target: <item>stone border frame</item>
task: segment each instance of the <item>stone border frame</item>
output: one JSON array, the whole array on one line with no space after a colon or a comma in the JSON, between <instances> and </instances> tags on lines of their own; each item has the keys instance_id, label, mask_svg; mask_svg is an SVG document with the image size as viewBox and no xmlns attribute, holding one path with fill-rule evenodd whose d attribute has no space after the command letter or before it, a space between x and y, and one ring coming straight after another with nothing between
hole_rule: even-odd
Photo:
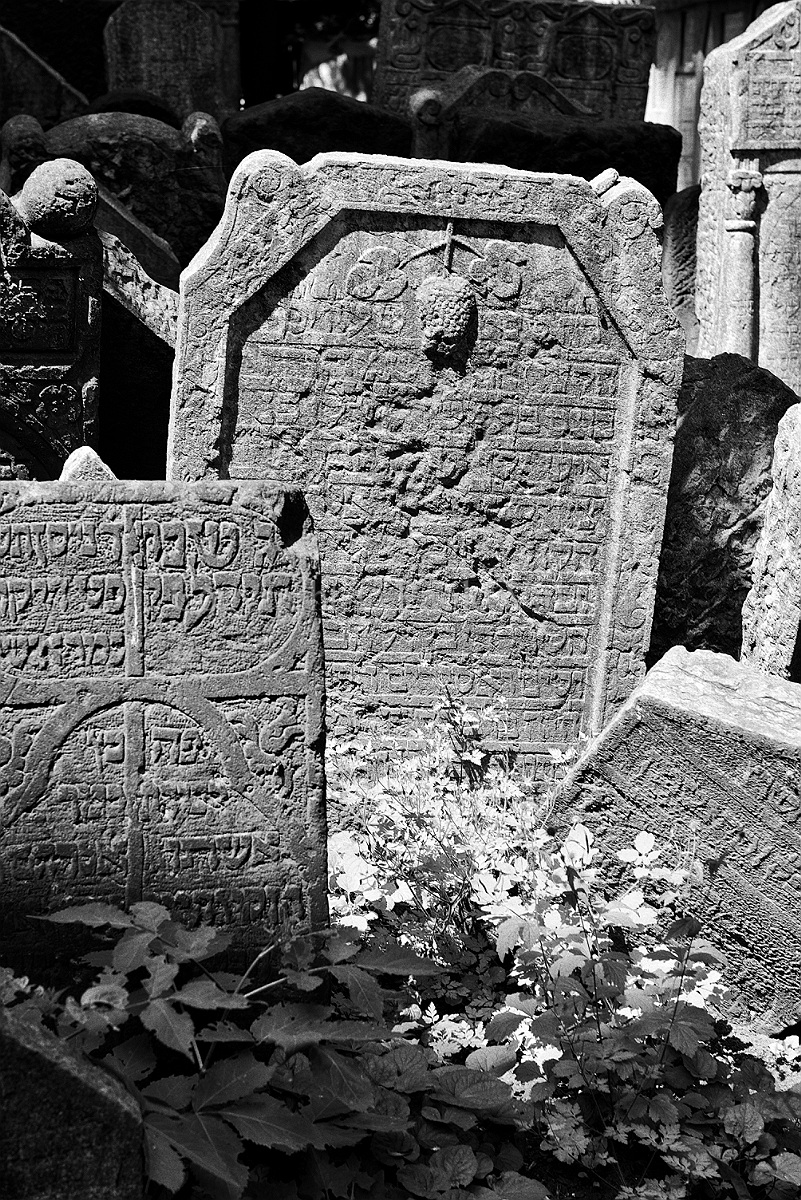
<instances>
[{"instance_id":1,"label":"stone border frame","mask_svg":"<svg viewBox=\"0 0 801 1200\"><path fill-rule=\"evenodd\" d=\"M644 657L648 648L675 428L676 400L683 369L684 335L664 296L656 231L663 221L659 204L642 185L609 169L591 183L574 176L515 171L505 167L337 153L319 155L301 167L279 152L258 150L242 162L231 180L223 219L212 237L182 274L167 463L168 479L227 477L225 397L229 351L228 330L232 315L334 219L347 210L518 225L556 226L632 356L620 398L626 414L617 468L599 634L604 649L591 673L584 726L588 733L598 732L644 672ZM619 660L628 659L625 687L609 690Z\"/></svg>"}]
</instances>

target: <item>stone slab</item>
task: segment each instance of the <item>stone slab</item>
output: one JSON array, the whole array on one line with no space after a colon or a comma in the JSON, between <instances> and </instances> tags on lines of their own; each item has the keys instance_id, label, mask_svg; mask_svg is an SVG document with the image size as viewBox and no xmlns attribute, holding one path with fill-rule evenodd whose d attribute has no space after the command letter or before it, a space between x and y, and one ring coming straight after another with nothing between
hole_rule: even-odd
<instances>
[{"instance_id":1,"label":"stone slab","mask_svg":"<svg viewBox=\"0 0 801 1200\"><path fill-rule=\"evenodd\" d=\"M411 95L422 87L438 88L463 67L494 68L507 71L530 71L542 76L567 96L600 117L622 116L630 120L643 120L650 68L656 39L654 8L631 5L543 2L539 0L494 0L490 5L473 0L448 0L433 5L429 0L382 0L376 67L372 99L375 104L405 115Z\"/></svg>"},{"instance_id":2,"label":"stone slab","mask_svg":"<svg viewBox=\"0 0 801 1200\"><path fill-rule=\"evenodd\" d=\"M767 500L762 528L753 563L753 583L745 599L742 616L743 630L742 661L767 673L792 678L797 684L801 679L800 641L801 625L801 404L790 407L779 423L772 469L772 489Z\"/></svg>"},{"instance_id":3,"label":"stone slab","mask_svg":"<svg viewBox=\"0 0 801 1200\"><path fill-rule=\"evenodd\" d=\"M728 958L725 976L733 988L732 1013L753 1018L766 1029L779 1030L796 1020L801 998L801 921L799 917L801 846L801 688L767 676L724 655L676 647L658 663L599 738L593 742L556 793L555 812L561 821L577 817L592 827L606 855L629 844L642 829L674 844L664 860L668 867L695 856L705 864L704 881L694 888L688 909L703 920L703 936L718 946Z\"/></svg>"},{"instance_id":4,"label":"stone slab","mask_svg":"<svg viewBox=\"0 0 801 1200\"><path fill-rule=\"evenodd\" d=\"M3 1200L141 1200L145 1186L142 1157L143 1135L139 1106L122 1085L109 1074L72 1053L64 1041L4 1009L0 1011L0 1161L3 1170Z\"/></svg>"},{"instance_id":5,"label":"stone slab","mask_svg":"<svg viewBox=\"0 0 801 1200\"><path fill-rule=\"evenodd\" d=\"M327 920L323 775L323 685L317 556L302 496L256 483L178 484L92 481L5 485L0 494L0 745L2 812L0 843L0 952L8 961L43 945L40 925L34 940L27 916L91 899L130 904L141 897L163 902L191 925L201 920L232 930L244 958L276 932Z\"/></svg>"},{"instance_id":6,"label":"stone slab","mask_svg":"<svg viewBox=\"0 0 801 1200\"><path fill-rule=\"evenodd\" d=\"M580 731L597 731L640 678L648 639L682 359L680 332L661 291L656 235L660 212L649 192L611 171L593 186L575 177L529 174L498 168L338 154L321 155L303 168L272 152L247 158L232 179L224 221L182 277L168 464L172 478L262 477L302 486L313 514L324 560L327 670L334 728L370 727L379 738L401 736L427 716L444 687L473 703L508 700L508 729L498 744L548 764L548 746L572 744Z\"/></svg>"},{"instance_id":7,"label":"stone slab","mask_svg":"<svg viewBox=\"0 0 801 1200\"><path fill-rule=\"evenodd\" d=\"M0 27L0 123L18 114L29 114L47 126L75 117L86 111L88 104L87 98L56 71L10 30Z\"/></svg>"}]
</instances>

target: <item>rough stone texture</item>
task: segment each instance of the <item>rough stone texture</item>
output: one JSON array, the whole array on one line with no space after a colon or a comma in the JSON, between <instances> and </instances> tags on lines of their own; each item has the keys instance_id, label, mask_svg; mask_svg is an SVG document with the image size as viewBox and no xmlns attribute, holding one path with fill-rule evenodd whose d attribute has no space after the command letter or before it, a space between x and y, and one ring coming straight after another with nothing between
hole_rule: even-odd
<instances>
[{"instance_id":1,"label":"rough stone texture","mask_svg":"<svg viewBox=\"0 0 801 1200\"><path fill-rule=\"evenodd\" d=\"M589 179L610 168L635 179L649 189L662 206L675 191L681 144L680 134L669 126L634 121L576 118L555 114L545 119L530 118L522 126L518 121L467 112L460 116L452 151L454 161L493 162L523 170L573 173Z\"/></svg>"},{"instance_id":2,"label":"rough stone texture","mask_svg":"<svg viewBox=\"0 0 801 1200\"><path fill-rule=\"evenodd\" d=\"M167 242L132 214L130 210L103 187L98 187L98 206L95 217L95 227L101 235L108 234L118 239L127 250L132 253L144 271L152 280L173 291L178 291L181 266Z\"/></svg>"},{"instance_id":3,"label":"rough stone texture","mask_svg":"<svg viewBox=\"0 0 801 1200\"><path fill-rule=\"evenodd\" d=\"M32 970L39 956L51 971L68 944L63 928L39 925L34 940L26 916L93 899L129 903L141 897L162 902L191 924L203 919L234 932L242 961L274 934L327 920L323 747L323 671L317 554L302 495L254 483L191 484L92 482L6 485L0 498L0 748L3 815L0 839L0 958Z\"/></svg>"},{"instance_id":4,"label":"rough stone texture","mask_svg":"<svg viewBox=\"0 0 801 1200\"><path fill-rule=\"evenodd\" d=\"M797 84L801 66L801 0L792 0L766 10L743 34L713 51L706 59L701 104L702 187L698 231L697 311L700 323L699 354L704 358L725 350L740 353L772 371L796 391L801 389L801 247L798 211L801 204L801 109Z\"/></svg>"},{"instance_id":5,"label":"rough stone texture","mask_svg":"<svg viewBox=\"0 0 801 1200\"><path fill-rule=\"evenodd\" d=\"M0 192L0 242L6 273L0 284L0 478L54 478L72 448L96 441L96 428L102 265L101 246L92 227L92 183L76 163L54 163L38 168L14 203L30 215L37 230L79 230L78 235L49 241L31 230L7 196Z\"/></svg>"},{"instance_id":6,"label":"rough stone texture","mask_svg":"<svg viewBox=\"0 0 801 1200\"><path fill-rule=\"evenodd\" d=\"M742 616L743 628L742 661L767 673L791 678L797 683L801 679L799 637L801 629L801 405L790 407L779 423L772 469L773 485L765 507L764 519L753 562L753 584L745 599Z\"/></svg>"},{"instance_id":7,"label":"rough stone texture","mask_svg":"<svg viewBox=\"0 0 801 1200\"><path fill-rule=\"evenodd\" d=\"M324 558L327 669L336 727L355 721L389 738L423 719L444 686L476 703L504 696L509 702L508 743L530 759L548 762L547 746L571 744L581 730L597 730L639 679L648 637L682 360L680 332L661 291L656 235L661 213L645 189L610 172L593 186L574 177L536 176L494 168L340 154L321 156L304 168L267 151L250 156L233 177L223 224L182 278L168 473L177 478L258 476L299 483L308 495Z\"/></svg>"},{"instance_id":8,"label":"rough stone texture","mask_svg":"<svg viewBox=\"0 0 801 1200\"><path fill-rule=\"evenodd\" d=\"M0 123L17 114L30 114L47 126L72 118L86 111L88 104L87 98L30 49L27 45L6 28L0 27Z\"/></svg>"},{"instance_id":9,"label":"rough stone texture","mask_svg":"<svg viewBox=\"0 0 801 1200\"><path fill-rule=\"evenodd\" d=\"M45 135L41 123L33 117L21 115L9 119L3 126L0 132L0 144L2 148L2 162L0 166L0 185L7 194L12 195L20 191L30 174L40 165L50 160L52 156L48 152L45 142Z\"/></svg>"},{"instance_id":10,"label":"rough stone texture","mask_svg":"<svg viewBox=\"0 0 801 1200\"><path fill-rule=\"evenodd\" d=\"M319 153L334 151L387 154L405 156L411 152L411 126L406 114L389 113L375 106L320 88L309 88L251 107L227 118L222 124L226 163L230 174L249 153L264 149L276 150L299 162L306 162Z\"/></svg>"},{"instance_id":11,"label":"rough stone texture","mask_svg":"<svg viewBox=\"0 0 801 1200\"><path fill-rule=\"evenodd\" d=\"M58 126L46 133L46 149L51 156L66 156L80 161L92 175L170 246L184 266L210 235L221 215L225 196L225 180L222 169L222 144L219 128L213 119L199 112L188 117L180 131L150 118L121 113L105 113L81 117Z\"/></svg>"},{"instance_id":12,"label":"rough stone texture","mask_svg":"<svg viewBox=\"0 0 801 1200\"><path fill-rule=\"evenodd\" d=\"M142 1151L143 1137L139 1106L120 1083L109 1074L72 1053L64 1041L20 1018L11 1010L0 1010L0 1159L2 1168L4 1200L141 1200L144 1190Z\"/></svg>"},{"instance_id":13,"label":"rough stone texture","mask_svg":"<svg viewBox=\"0 0 801 1200\"><path fill-rule=\"evenodd\" d=\"M125 0L111 15L105 29L104 40L108 84L111 90L133 89L151 92L170 105L182 118L195 111L204 111L219 117L232 108L235 112L238 105L226 105L225 86L221 71L222 61L221 35L217 17L190 0Z\"/></svg>"},{"instance_id":14,"label":"rough stone texture","mask_svg":"<svg viewBox=\"0 0 801 1200\"><path fill-rule=\"evenodd\" d=\"M671 646L713 650L739 657L743 600L752 580L752 563L770 489L773 446L781 417L798 398L774 376L738 355L720 355L709 361L687 358L678 404L678 420L657 589L651 647L652 661Z\"/></svg>"},{"instance_id":15,"label":"rough stone texture","mask_svg":"<svg viewBox=\"0 0 801 1200\"><path fill-rule=\"evenodd\" d=\"M695 354L698 340L698 320L695 310L696 246L700 185L693 185L673 195L664 207L664 219L662 276L668 300L675 312L685 332L687 354Z\"/></svg>"},{"instance_id":16,"label":"rough stone texture","mask_svg":"<svg viewBox=\"0 0 801 1200\"><path fill-rule=\"evenodd\" d=\"M797 917L801 886L797 870L801 846L798 797L801 790L801 688L767 676L722 655L676 647L651 672L557 790L554 812L561 821L577 816L594 830L604 851L611 854L643 829L672 842L676 852L665 857L668 866L688 852L705 863L705 880L694 889L689 905L705 923L703 933L728 956L727 976L735 991L734 1012L742 1017L746 1005L766 1028L779 1029L796 1019L801 997L801 930Z\"/></svg>"},{"instance_id":17,"label":"rough stone texture","mask_svg":"<svg viewBox=\"0 0 801 1200\"><path fill-rule=\"evenodd\" d=\"M92 448L88 446L81 446L70 454L64 464L60 478L61 482L98 480L107 481L116 478L114 474Z\"/></svg>"},{"instance_id":18,"label":"rough stone texture","mask_svg":"<svg viewBox=\"0 0 801 1200\"><path fill-rule=\"evenodd\" d=\"M427 0L383 0L372 102L405 114L410 96L421 87L441 87L450 76L467 66L533 71L544 77L566 95L602 117L620 116L633 120L643 119L650 67L655 45L655 16L653 8L602 4L552 3L539 0L500 0L488 6L469 0L456 0L434 5Z\"/></svg>"},{"instance_id":19,"label":"rough stone texture","mask_svg":"<svg viewBox=\"0 0 801 1200\"><path fill-rule=\"evenodd\" d=\"M139 321L170 347L175 347L179 293L158 283L147 274L133 253L117 238L110 234L100 233L104 256L104 289Z\"/></svg>"}]
</instances>

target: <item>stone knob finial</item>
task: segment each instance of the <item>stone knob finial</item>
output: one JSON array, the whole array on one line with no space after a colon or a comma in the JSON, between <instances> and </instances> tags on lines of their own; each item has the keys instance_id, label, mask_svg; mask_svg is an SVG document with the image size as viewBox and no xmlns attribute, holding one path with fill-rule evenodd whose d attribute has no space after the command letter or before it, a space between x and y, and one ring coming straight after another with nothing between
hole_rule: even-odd
<instances>
[{"instance_id":1,"label":"stone knob finial","mask_svg":"<svg viewBox=\"0 0 801 1200\"><path fill-rule=\"evenodd\" d=\"M61 482L84 481L104 481L113 480L117 478L106 464L90 446L83 445L72 452L65 461L60 478Z\"/></svg>"},{"instance_id":2,"label":"stone knob finial","mask_svg":"<svg viewBox=\"0 0 801 1200\"><path fill-rule=\"evenodd\" d=\"M91 174L80 164L70 159L60 158L40 165L32 172L15 201L16 207L30 229L41 236L56 240L68 240L78 236L90 227L94 217L98 198L97 186Z\"/></svg>"}]
</instances>

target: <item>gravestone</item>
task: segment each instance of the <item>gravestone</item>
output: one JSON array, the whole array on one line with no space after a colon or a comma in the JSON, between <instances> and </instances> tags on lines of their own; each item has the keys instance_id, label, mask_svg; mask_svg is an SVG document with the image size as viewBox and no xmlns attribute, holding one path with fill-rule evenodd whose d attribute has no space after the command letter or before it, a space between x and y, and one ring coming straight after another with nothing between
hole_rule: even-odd
<instances>
[{"instance_id":1,"label":"gravestone","mask_svg":"<svg viewBox=\"0 0 801 1200\"><path fill-rule=\"evenodd\" d=\"M83 443L95 441L100 340L100 299L102 291L102 249L92 226L97 198L95 182L79 164L63 159L41 165L33 172L13 202L0 192L0 245L6 269L0 283L0 478L54 478L69 452Z\"/></svg>"},{"instance_id":2,"label":"gravestone","mask_svg":"<svg viewBox=\"0 0 801 1200\"><path fill-rule=\"evenodd\" d=\"M163 100L183 118L196 111L208 112L218 117L231 108L224 100L225 87L222 75L221 33L216 15L190 0L125 0L112 14L105 28L104 39L108 88L112 91L128 89L149 92Z\"/></svg>"},{"instance_id":3,"label":"gravestone","mask_svg":"<svg viewBox=\"0 0 801 1200\"><path fill-rule=\"evenodd\" d=\"M700 324L698 355L706 358L723 351L739 353L772 371L795 391L801 390L801 195L801 103L797 80L801 71L801 0L790 0L767 10L741 35L713 51L706 59L701 104L702 187L699 212L696 308Z\"/></svg>"},{"instance_id":4,"label":"gravestone","mask_svg":"<svg viewBox=\"0 0 801 1200\"><path fill-rule=\"evenodd\" d=\"M662 276L667 296L685 332L687 353L691 355L696 352L698 337L698 321L695 309L696 266L697 258L696 249L700 187L697 183L674 194L664 207L664 219Z\"/></svg>"},{"instance_id":5,"label":"gravestone","mask_svg":"<svg viewBox=\"0 0 801 1200\"><path fill-rule=\"evenodd\" d=\"M790 407L779 422L772 472L773 485L767 501L762 529L753 562L753 583L743 606L743 633L742 660L757 669L801 682L801 423L801 404Z\"/></svg>"},{"instance_id":6,"label":"gravestone","mask_svg":"<svg viewBox=\"0 0 801 1200\"><path fill-rule=\"evenodd\" d=\"M322 924L327 919L322 744L323 688L316 553L301 494L245 482L187 485L74 478L68 482L5 485L2 489L0 527L0 785L3 800L0 859L0 958L26 964L34 953L49 961L65 934L51 946L43 925L32 940L29 916L89 900L129 903L141 898L160 901L191 926L202 920L234 932L238 956L246 958L276 932Z\"/></svg>"},{"instance_id":7,"label":"gravestone","mask_svg":"<svg viewBox=\"0 0 801 1200\"><path fill-rule=\"evenodd\" d=\"M718 654L675 647L666 654L557 789L553 813L558 822L580 819L593 830L606 859L606 869L614 874L616 850L629 846L638 832L651 831L667 849L659 864L669 867L696 857L704 863L704 881L694 886L684 908L703 921L702 934L727 956L724 978L733 988L732 1015L750 1017L771 1032L796 1021L801 997L801 925L798 914L801 885L797 871L801 845L798 797L801 790L801 689Z\"/></svg>"},{"instance_id":8,"label":"gravestone","mask_svg":"<svg viewBox=\"0 0 801 1200\"><path fill-rule=\"evenodd\" d=\"M620 116L635 122L643 118L656 33L654 9L646 7L584 3L545 3L540 0L518 0L488 5L477 0L447 0L433 5L429 0L383 0L372 102L405 115L411 95L422 87L442 88L453 75L466 67L535 72L570 98L600 117Z\"/></svg>"},{"instance_id":9,"label":"gravestone","mask_svg":"<svg viewBox=\"0 0 801 1200\"><path fill-rule=\"evenodd\" d=\"M0 1159L3 1170L3 1200L141 1200L144 1193L143 1132L139 1105L115 1077L73 1052L66 1042L4 1007L0 1012Z\"/></svg>"},{"instance_id":10,"label":"gravestone","mask_svg":"<svg viewBox=\"0 0 801 1200\"><path fill-rule=\"evenodd\" d=\"M545 764L548 747L571 745L582 731L596 731L639 679L649 632L682 359L680 333L661 290L655 227L662 217L649 192L611 171L591 185L576 177L528 174L500 168L339 154L321 155L303 168L266 150L248 157L233 176L224 222L182 278L167 477L263 477L303 486L315 521L324 561L324 617L331 720L340 731L353 722L390 741L425 719L444 688L471 703L508 700L508 729L498 744Z\"/></svg>"}]
</instances>

